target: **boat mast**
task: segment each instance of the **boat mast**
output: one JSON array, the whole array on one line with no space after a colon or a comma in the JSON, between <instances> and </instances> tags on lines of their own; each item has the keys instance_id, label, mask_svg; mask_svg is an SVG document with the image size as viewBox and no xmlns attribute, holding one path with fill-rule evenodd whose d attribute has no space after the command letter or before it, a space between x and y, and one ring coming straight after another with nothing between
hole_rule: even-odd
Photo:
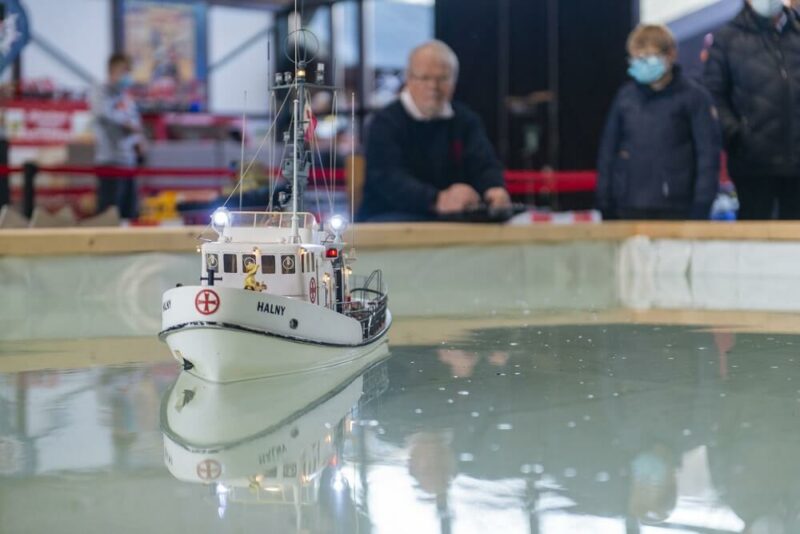
<instances>
[{"instance_id":1,"label":"boat mast","mask_svg":"<svg viewBox=\"0 0 800 534\"><path fill-rule=\"evenodd\" d=\"M297 8L297 0L295 0L295 16L294 63L295 67L294 80L295 99L293 109L294 123L293 134L293 158L292 167L293 171L292 182L292 239L294 243L300 243L298 205L300 201L299 197L302 193L298 187L298 165L300 156L305 161L303 137L305 129L305 120L304 116L305 104L305 98L306 66L305 61L299 58L299 39L302 34L302 15Z\"/></svg>"},{"instance_id":2,"label":"boat mast","mask_svg":"<svg viewBox=\"0 0 800 534\"><path fill-rule=\"evenodd\" d=\"M299 223L298 208L298 148L298 131L299 127L298 120L299 115L298 111L299 105L299 100L295 97L293 104L293 110L295 126L293 129L294 138L293 143L293 163L292 210L292 217L291 221L292 227L292 238L294 243L300 242L299 235Z\"/></svg>"},{"instance_id":3,"label":"boat mast","mask_svg":"<svg viewBox=\"0 0 800 534\"><path fill-rule=\"evenodd\" d=\"M241 142L241 155L239 164L240 168L238 188L239 190L239 210L242 211L243 207L243 184L245 169L244 158L246 127L247 92L245 90L244 95L244 109L242 113Z\"/></svg>"}]
</instances>

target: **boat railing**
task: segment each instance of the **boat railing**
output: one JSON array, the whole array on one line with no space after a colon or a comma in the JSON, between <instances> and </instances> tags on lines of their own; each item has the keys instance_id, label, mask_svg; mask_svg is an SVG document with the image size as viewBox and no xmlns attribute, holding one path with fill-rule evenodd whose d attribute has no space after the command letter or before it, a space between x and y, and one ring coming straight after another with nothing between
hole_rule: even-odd
<instances>
[{"instance_id":1,"label":"boat railing","mask_svg":"<svg viewBox=\"0 0 800 534\"><path fill-rule=\"evenodd\" d=\"M289 212L230 212L231 228L292 228L293 213ZM315 216L310 213L302 212L297 214L298 224L298 229L313 229L317 225Z\"/></svg>"},{"instance_id":2,"label":"boat railing","mask_svg":"<svg viewBox=\"0 0 800 534\"><path fill-rule=\"evenodd\" d=\"M355 275L349 277L350 284L349 300L343 304L343 312L347 315L358 320L361 324L364 339L368 339L381 331L385 323L388 300L387 289L383 282L382 270L375 270L367 277Z\"/></svg>"},{"instance_id":3,"label":"boat railing","mask_svg":"<svg viewBox=\"0 0 800 534\"><path fill-rule=\"evenodd\" d=\"M351 292L358 290L369 290L364 293L374 295L387 293L387 288L383 281L382 270L376 268L369 276L357 275L349 275L349 285Z\"/></svg>"}]
</instances>

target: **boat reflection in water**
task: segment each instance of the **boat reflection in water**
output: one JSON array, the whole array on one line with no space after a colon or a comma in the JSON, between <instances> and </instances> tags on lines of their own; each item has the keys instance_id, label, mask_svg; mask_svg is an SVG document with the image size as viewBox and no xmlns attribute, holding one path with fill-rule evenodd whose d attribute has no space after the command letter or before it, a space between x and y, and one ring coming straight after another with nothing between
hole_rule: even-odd
<instances>
[{"instance_id":1,"label":"boat reflection in water","mask_svg":"<svg viewBox=\"0 0 800 534\"><path fill-rule=\"evenodd\" d=\"M388 389L388 373L382 361L388 356L388 346L382 343L375 352L355 362L318 371L225 384L211 383L183 371L164 397L161 408L161 426L164 439L164 461L171 474L180 481L207 485L216 499L220 519L231 504L268 504L293 506L297 530L306 529L304 523L311 516L335 518L339 524L357 521L354 497L347 478L341 472L341 459L344 445L352 430L353 418L360 407ZM305 509L317 507L321 513L312 514Z\"/></svg>"}]
</instances>

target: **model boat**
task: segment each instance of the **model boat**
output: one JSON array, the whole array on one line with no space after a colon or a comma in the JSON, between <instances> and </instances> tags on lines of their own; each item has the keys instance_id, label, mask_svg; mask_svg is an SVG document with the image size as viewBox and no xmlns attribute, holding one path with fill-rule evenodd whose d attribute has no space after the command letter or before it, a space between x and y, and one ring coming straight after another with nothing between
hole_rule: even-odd
<instances>
[{"instance_id":1,"label":"model boat","mask_svg":"<svg viewBox=\"0 0 800 534\"><path fill-rule=\"evenodd\" d=\"M307 80L309 65L308 47L304 47L306 56L295 58L295 72L279 76L273 90L286 92L284 103L292 99L292 122L284 136L286 158L279 168L286 185L276 208L263 211L233 211L224 206L212 213L210 226L216 232L217 240L204 242L200 247L200 282L196 285L180 285L165 292L162 299L162 329L160 336L168 345L174 357L191 373L210 381L225 382L304 371L340 364L361 357L385 341L392 317L387 307L388 295L379 269L365 277L354 275L343 239L347 221L341 215L331 215L323 226L316 216L303 210L303 197L315 159L314 118L308 111L309 90L331 89L324 85L324 66L317 64L315 84ZM271 192L269 205L274 206Z\"/></svg>"}]
</instances>

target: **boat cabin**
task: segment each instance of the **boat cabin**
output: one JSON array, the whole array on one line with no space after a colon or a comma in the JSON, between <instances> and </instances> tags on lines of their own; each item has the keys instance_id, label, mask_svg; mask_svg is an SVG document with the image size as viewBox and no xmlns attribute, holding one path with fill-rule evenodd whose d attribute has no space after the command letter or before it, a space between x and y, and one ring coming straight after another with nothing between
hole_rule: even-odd
<instances>
[{"instance_id":1,"label":"boat cabin","mask_svg":"<svg viewBox=\"0 0 800 534\"><path fill-rule=\"evenodd\" d=\"M321 232L314 216L308 213L298 214L297 222L301 243L293 243L292 213L238 212L228 212L229 219L215 221L215 229L219 235L218 241L203 244L201 248L202 259L201 280L207 285L242 288L302 300L334 309L336 302L336 291L333 285L337 270L343 270L340 255L342 247L330 242L322 243L325 233ZM346 285L346 276L340 276Z\"/></svg>"}]
</instances>

